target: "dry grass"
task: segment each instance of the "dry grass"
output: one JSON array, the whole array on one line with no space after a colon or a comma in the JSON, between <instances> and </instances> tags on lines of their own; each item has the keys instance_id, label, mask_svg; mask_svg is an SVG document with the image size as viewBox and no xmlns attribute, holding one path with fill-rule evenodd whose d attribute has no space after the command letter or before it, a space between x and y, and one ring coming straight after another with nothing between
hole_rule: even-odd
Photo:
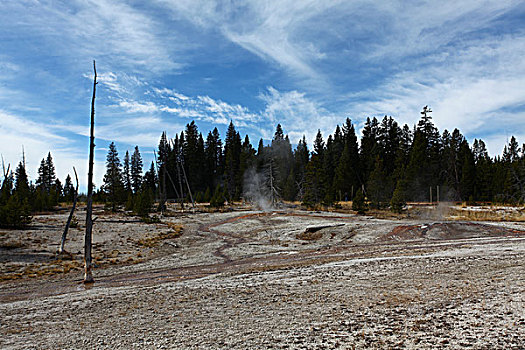
<instances>
[{"instance_id":1,"label":"dry grass","mask_svg":"<svg viewBox=\"0 0 525 350\"><path fill-rule=\"evenodd\" d=\"M25 278L35 278L45 276L50 276L60 274L64 274L68 273L72 271L78 271L82 270L83 262L79 260L67 261L58 260L58 261L47 263L42 265L38 264L30 264L26 266L22 269L18 269L12 272L4 273L0 275L0 282L2 281L15 280Z\"/></svg>"},{"instance_id":2,"label":"dry grass","mask_svg":"<svg viewBox=\"0 0 525 350\"><path fill-rule=\"evenodd\" d=\"M0 242L0 248L8 250L13 249L21 248L25 246L24 245L20 240L18 241L8 241Z\"/></svg>"},{"instance_id":3,"label":"dry grass","mask_svg":"<svg viewBox=\"0 0 525 350\"><path fill-rule=\"evenodd\" d=\"M481 221L506 221L525 222L525 208L518 209L514 210L509 210L493 208L488 208L485 210L470 210L466 209L450 208L449 215L453 218L458 220Z\"/></svg>"},{"instance_id":4,"label":"dry grass","mask_svg":"<svg viewBox=\"0 0 525 350\"><path fill-rule=\"evenodd\" d=\"M322 238L323 234L321 231L309 232L311 231L307 231L296 234L296 238L301 240L312 241Z\"/></svg>"},{"instance_id":5,"label":"dry grass","mask_svg":"<svg viewBox=\"0 0 525 350\"><path fill-rule=\"evenodd\" d=\"M165 232L159 232L153 235L148 236L140 239L135 242L144 247L152 248L158 246L159 243L164 240L177 238L181 236L183 232L183 226L179 224L169 222L167 225L170 229L169 231Z\"/></svg>"}]
</instances>

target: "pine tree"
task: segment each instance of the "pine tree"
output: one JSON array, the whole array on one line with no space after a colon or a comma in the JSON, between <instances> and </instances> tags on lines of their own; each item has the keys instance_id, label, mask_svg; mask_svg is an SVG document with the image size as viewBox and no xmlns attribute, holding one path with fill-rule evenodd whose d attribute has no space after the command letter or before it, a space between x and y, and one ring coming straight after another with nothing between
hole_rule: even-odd
<instances>
[{"instance_id":1,"label":"pine tree","mask_svg":"<svg viewBox=\"0 0 525 350\"><path fill-rule=\"evenodd\" d=\"M57 189L55 186L56 178L55 173L55 169L50 151L46 158L42 159L38 171L38 177L36 183L37 189L35 199L33 202L33 210L50 210L58 202L57 193Z\"/></svg>"},{"instance_id":2,"label":"pine tree","mask_svg":"<svg viewBox=\"0 0 525 350\"><path fill-rule=\"evenodd\" d=\"M46 187L47 189L51 189L51 188L55 182L56 178L55 171L55 166L54 166L52 157L50 152L49 152L45 162L47 169Z\"/></svg>"},{"instance_id":3,"label":"pine tree","mask_svg":"<svg viewBox=\"0 0 525 350\"><path fill-rule=\"evenodd\" d=\"M46 192L44 193L49 194L54 183L56 179L55 173L55 169L52 158L51 154L49 151L47 158L43 159L40 164L38 171L38 177L36 183L37 187L39 187L41 191Z\"/></svg>"},{"instance_id":4,"label":"pine tree","mask_svg":"<svg viewBox=\"0 0 525 350\"><path fill-rule=\"evenodd\" d=\"M154 162L152 160L150 167L150 169L145 173L142 181L145 188L149 189L153 192L151 193L156 193L157 189L157 185L158 181L157 174L156 174Z\"/></svg>"},{"instance_id":5,"label":"pine tree","mask_svg":"<svg viewBox=\"0 0 525 350\"><path fill-rule=\"evenodd\" d=\"M315 140L313 145L315 154L317 154L318 157L320 162L322 163L325 149L325 145L322 134L320 130L318 130Z\"/></svg>"},{"instance_id":6,"label":"pine tree","mask_svg":"<svg viewBox=\"0 0 525 350\"><path fill-rule=\"evenodd\" d=\"M210 188L208 187L205 192L203 196L203 202L210 202L211 198L212 197Z\"/></svg>"},{"instance_id":7,"label":"pine tree","mask_svg":"<svg viewBox=\"0 0 525 350\"><path fill-rule=\"evenodd\" d=\"M40 165L38 169L38 177L36 181L36 185L39 190L43 192L47 192L46 185L47 180L48 176L48 169L46 165L45 159L41 159Z\"/></svg>"},{"instance_id":8,"label":"pine tree","mask_svg":"<svg viewBox=\"0 0 525 350\"><path fill-rule=\"evenodd\" d=\"M334 203L335 197L335 190L333 186L333 182L335 174L335 169L334 140L332 136L333 135L329 135L324 153L323 161L323 165L325 180L325 194L323 200L323 205L330 205Z\"/></svg>"},{"instance_id":9,"label":"pine tree","mask_svg":"<svg viewBox=\"0 0 525 350\"><path fill-rule=\"evenodd\" d=\"M357 213L362 215L365 214L368 209L365 200L365 198L361 189L359 189L356 194L352 202L352 210L356 211Z\"/></svg>"},{"instance_id":10,"label":"pine tree","mask_svg":"<svg viewBox=\"0 0 525 350\"><path fill-rule=\"evenodd\" d=\"M325 169L324 166L325 144L320 130L319 129L314 142L314 151L305 169L305 180L303 188L304 192L303 199L303 205L309 206L313 206L325 200L327 190Z\"/></svg>"},{"instance_id":11,"label":"pine tree","mask_svg":"<svg viewBox=\"0 0 525 350\"><path fill-rule=\"evenodd\" d=\"M129 153L126 149L123 166L123 181L125 192L129 194L130 193L132 192L132 183L130 169L130 158Z\"/></svg>"},{"instance_id":12,"label":"pine tree","mask_svg":"<svg viewBox=\"0 0 525 350\"><path fill-rule=\"evenodd\" d=\"M292 163L293 155L291 145L289 139L287 135L285 136L282 128L280 124L278 124L273 138L271 143L269 156L274 164L276 173L276 184L280 189L284 188L285 183L290 172L293 164Z\"/></svg>"},{"instance_id":13,"label":"pine tree","mask_svg":"<svg viewBox=\"0 0 525 350\"><path fill-rule=\"evenodd\" d=\"M442 165L441 157L443 145L437 129L432 122L431 111L426 105L421 112L422 116L414 132L414 137L405 174L405 178L407 182L407 187L411 190L406 192L409 199L416 200L428 200L428 190L431 185L433 187L439 184Z\"/></svg>"},{"instance_id":14,"label":"pine tree","mask_svg":"<svg viewBox=\"0 0 525 350\"><path fill-rule=\"evenodd\" d=\"M235 129L233 122L230 122L226 135L224 154L224 174L227 192L230 201L237 200L242 192L242 185L240 175L240 164L241 142L240 135Z\"/></svg>"},{"instance_id":15,"label":"pine tree","mask_svg":"<svg viewBox=\"0 0 525 350\"><path fill-rule=\"evenodd\" d=\"M503 185L503 197L505 201L512 204L523 203L525 200L525 167L522 157L520 155L521 150L515 137L511 136L509 143L505 146L502 159L502 167L505 178Z\"/></svg>"},{"instance_id":16,"label":"pine tree","mask_svg":"<svg viewBox=\"0 0 525 350\"><path fill-rule=\"evenodd\" d=\"M222 142L217 128L214 128L213 131L208 133L206 140L205 145L206 173L206 180L205 180L207 188L215 188L215 186L221 182L222 170Z\"/></svg>"},{"instance_id":17,"label":"pine tree","mask_svg":"<svg viewBox=\"0 0 525 350\"><path fill-rule=\"evenodd\" d=\"M385 172L389 177L394 171L396 158L400 144L400 142L402 131L399 127L396 121L391 117L385 116L382 121L379 127L378 132L379 152L380 156L383 161L384 165Z\"/></svg>"},{"instance_id":18,"label":"pine tree","mask_svg":"<svg viewBox=\"0 0 525 350\"><path fill-rule=\"evenodd\" d=\"M152 211L153 203L153 194L152 190L148 186L144 185L137 193L133 203L135 204L133 209L135 213L139 216L143 218L148 217L148 214Z\"/></svg>"},{"instance_id":19,"label":"pine tree","mask_svg":"<svg viewBox=\"0 0 525 350\"><path fill-rule=\"evenodd\" d=\"M63 199L63 187L60 180L56 178L51 190L51 196L50 196L53 203L53 206L59 204L57 203Z\"/></svg>"},{"instance_id":20,"label":"pine tree","mask_svg":"<svg viewBox=\"0 0 525 350\"><path fill-rule=\"evenodd\" d=\"M443 133L442 167L441 168L443 173L442 180L451 195L453 200L458 200L463 199L461 185L463 163L464 163L463 155L465 146L468 148L464 136L460 133L458 129L455 129L451 135L446 129Z\"/></svg>"},{"instance_id":21,"label":"pine tree","mask_svg":"<svg viewBox=\"0 0 525 350\"><path fill-rule=\"evenodd\" d=\"M383 165L383 160L378 156L376 159L376 163L374 169L370 175L367 188L368 188L367 194L370 201L371 206L375 208L380 208L386 204L391 197L393 190L393 186L391 182L391 178L387 175Z\"/></svg>"},{"instance_id":22,"label":"pine tree","mask_svg":"<svg viewBox=\"0 0 525 350\"><path fill-rule=\"evenodd\" d=\"M193 121L186 125L185 140L183 147L183 157L185 169L185 173L191 189L193 191L199 191L203 189L203 182L205 174L205 169L202 165L202 161L204 160L204 142L202 136L198 131L197 125Z\"/></svg>"},{"instance_id":23,"label":"pine tree","mask_svg":"<svg viewBox=\"0 0 525 350\"><path fill-rule=\"evenodd\" d=\"M159 185L158 189L160 202L159 204L161 212L164 210L165 203L167 199L167 174L168 168L169 156L171 152L170 146L167 137L166 132L163 132L160 139L158 147L158 156L157 160ZM182 145L184 142L184 135L181 131L181 136L180 141Z\"/></svg>"},{"instance_id":24,"label":"pine tree","mask_svg":"<svg viewBox=\"0 0 525 350\"><path fill-rule=\"evenodd\" d=\"M72 201L74 200L75 188L73 185L72 180L70 175L68 174L65 180L63 192L65 201Z\"/></svg>"},{"instance_id":25,"label":"pine tree","mask_svg":"<svg viewBox=\"0 0 525 350\"><path fill-rule=\"evenodd\" d=\"M373 119L367 118L365 125L362 132L361 142L360 157L361 172L363 181L366 181L373 170L375 164L375 160L379 153L380 149L378 137L379 131L379 124L378 120L374 117Z\"/></svg>"},{"instance_id":26,"label":"pine tree","mask_svg":"<svg viewBox=\"0 0 525 350\"><path fill-rule=\"evenodd\" d=\"M14 181L12 171L8 173L3 182L0 191L0 227L17 228L22 228L28 225L31 221L30 212L31 209L27 198L21 198L24 194L24 178L25 170L21 162L16 173L17 173L16 182ZM16 186L13 188L13 183Z\"/></svg>"},{"instance_id":27,"label":"pine tree","mask_svg":"<svg viewBox=\"0 0 525 350\"><path fill-rule=\"evenodd\" d=\"M142 185L142 181L143 163L141 155L138 146L135 146L134 151L131 157L130 173L131 185L133 193L137 193L141 189Z\"/></svg>"},{"instance_id":28,"label":"pine tree","mask_svg":"<svg viewBox=\"0 0 525 350\"><path fill-rule=\"evenodd\" d=\"M23 201L25 200L29 202L31 195L28 178L24 164L20 162L15 172L15 183L14 190L17 194L19 199Z\"/></svg>"},{"instance_id":29,"label":"pine tree","mask_svg":"<svg viewBox=\"0 0 525 350\"><path fill-rule=\"evenodd\" d=\"M475 160L473 155L466 140L464 140L460 146L459 156L461 163L461 172L460 187L461 199L464 201L473 200L475 192L476 171L475 166Z\"/></svg>"},{"instance_id":30,"label":"pine tree","mask_svg":"<svg viewBox=\"0 0 525 350\"><path fill-rule=\"evenodd\" d=\"M344 138L344 146L342 154L336 166L334 181L334 187L336 191L341 193L342 199L346 200L351 199L354 193L353 189L357 190L361 185L360 173L362 173L360 166L358 146L357 141L357 137L355 133L355 129L350 119L348 117L343 128Z\"/></svg>"},{"instance_id":31,"label":"pine tree","mask_svg":"<svg viewBox=\"0 0 525 350\"><path fill-rule=\"evenodd\" d=\"M109 148L106 160L106 173L103 179L103 189L107 197L107 199L111 204L111 210L116 212L118 204L124 202L124 187L121 164L115 144L112 142L109 146Z\"/></svg>"},{"instance_id":32,"label":"pine tree","mask_svg":"<svg viewBox=\"0 0 525 350\"><path fill-rule=\"evenodd\" d=\"M303 187L304 193L302 204L308 207L312 207L321 202L324 198L326 193L325 194L324 171L323 166L321 162L321 159L318 153L312 154L312 156L306 167L305 176L305 182Z\"/></svg>"},{"instance_id":33,"label":"pine tree","mask_svg":"<svg viewBox=\"0 0 525 350\"><path fill-rule=\"evenodd\" d=\"M310 153L308 149L304 134L302 140L299 140L298 144L294 152L293 157L294 165L293 169L295 190L296 194L294 199L299 200L303 199L304 192L304 188L306 177L306 167L310 159Z\"/></svg>"},{"instance_id":34,"label":"pine tree","mask_svg":"<svg viewBox=\"0 0 525 350\"><path fill-rule=\"evenodd\" d=\"M493 165L492 160L489 156L484 141L475 139L473 146L473 151L475 162L475 171L476 175L475 184L475 189L476 193L475 198L482 201L490 201L492 198L492 187Z\"/></svg>"},{"instance_id":35,"label":"pine tree","mask_svg":"<svg viewBox=\"0 0 525 350\"><path fill-rule=\"evenodd\" d=\"M217 185L215 189L214 193L210 201L210 206L215 208L219 208L224 206L225 202L224 193L220 186L221 185Z\"/></svg>"},{"instance_id":36,"label":"pine tree","mask_svg":"<svg viewBox=\"0 0 525 350\"><path fill-rule=\"evenodd\" d=\"M520 149L517 141L515 137L511 135L511 138L508 144L504 148L503 157L503 161L507 163L511 163L517 161L519 158Z\"/></svg>"},{"instance_id":37,"label":"pine tree","mask_svg":"<svg viewBox=\"0 0 525 350\"><path fill-rule=\"evenodd\" d=\"M405 184L403 180L399 180L397 183L396 187L393 194L390 202L391 210L396 213L402 213L406 205Z\"/></svg>"},{"instance_id":38,"label":"pine tree","mask_svg":"<svg viewBox=\"0 0 525 350\"><path fill-rule=\"evenodd\" d=\"M242 176L244 178L245 173L250 169L254 168L256 166L255 151L250 142L248 135L246 135L241 148L240 161L239 172L239 176Z\"/></svg>"}]
</instances>

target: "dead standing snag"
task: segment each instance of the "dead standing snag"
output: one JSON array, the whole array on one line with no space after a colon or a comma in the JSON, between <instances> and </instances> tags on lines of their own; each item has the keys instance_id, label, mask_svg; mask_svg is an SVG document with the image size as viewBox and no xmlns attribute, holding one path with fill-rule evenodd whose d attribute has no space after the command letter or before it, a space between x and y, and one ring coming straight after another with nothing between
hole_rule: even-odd
<instances>
[{"instance_id":1,"label":"dead standing snag","mask_svg":"<svg viewBox=\"0 0 525 350\"><path fill-rule=\"evenodd\" d=\"M92 227L93 223L92 216L92 205L93 183L93 174L94 152L94 126L95 108L94 110L96 92L97 78L96 68L94 59L93 63L94 75L93 92L91 106L90 138L89 159L87 198L86 221L85 241L84 248L84 258L85 268L84 283L93 283L94 281L92 274L92 259L91 255L92 245Z\"/></svg>"},{"instance_id":2,"label":"dead standing snag","mask_svg":"<svg viewBox=\"0 0 525 350\"><path fill-rule=\"evenodd\" d=\"M61 243L58 252L59 255L65 252L64 248L65 242L72 218L76 207L78 196L78 189L79 185L77 173L75 167L73 167L73 168L75 174L76 184L75 193L74 191L73 205L69 216L62 236L61 241Z\"/></svg>"}]
</instances>

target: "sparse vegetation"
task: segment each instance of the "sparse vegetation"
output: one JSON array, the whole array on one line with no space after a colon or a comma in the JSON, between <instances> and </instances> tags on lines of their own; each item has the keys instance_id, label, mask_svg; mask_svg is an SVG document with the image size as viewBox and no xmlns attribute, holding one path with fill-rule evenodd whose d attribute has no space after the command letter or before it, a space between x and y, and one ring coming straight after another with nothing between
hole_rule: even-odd
<instances>
[{"instance_id":1,"label":"sparse vegetation","mask_svg":"<svg viewBox=\"0 0 525 350\"><path fill-rule=\"evenodd\" d=\"M158 232L152 235L149 235L144 238L137 240L137 243L142 246L150 248L156 247L161 242L165 240L178 238L182 235L183 231L183 226L178 224L170 223L166 223L170 230L166 232Z\"/></svg>"}]
</instances>

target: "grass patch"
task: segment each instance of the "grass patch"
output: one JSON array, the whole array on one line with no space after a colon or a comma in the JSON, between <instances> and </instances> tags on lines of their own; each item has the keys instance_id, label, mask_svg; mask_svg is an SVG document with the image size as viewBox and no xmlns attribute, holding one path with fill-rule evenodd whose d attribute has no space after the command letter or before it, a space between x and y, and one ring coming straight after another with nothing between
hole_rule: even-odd
<instances>
[{"instance_id":1,"label":"grass patch","mask_svg":"<svg viewBox=\"0 0 525 350\"><path fill-rule=\"evenodd\" d=\"M296 234L296 238L302 240L311 241L318 240L323 237L323 233L319 231L314 232L306 231L298 234Z\"/></svg>"},{"instance_id":2,"label":"grass patch","mask_svg":"<svg viewBox=\"0 0 525 350\"><path fill-rule=\"evenodd\" d=\"M9 250L13 249L22 248L24 247L24 244L20 241L5 241L0 243L0 248L3 249Z\"/></svg>"},{"instance_id":3,"label":"grass patch","mask_svg":"<svg viewBox=\"0 0 525 350\"><path fill-rule=\"evenodd\" d=\"M457 208L450 208L449 215L454 218L459 220L480 221L506 221L525 222L525 208L514 208L514 210L501 209L495 208L487 208L483 210L471 210L464 208L459 209Z\"/></svg>"},{"instance_id":4,"label":"grass patch","mask_svg":"<svg viewBox=\"0 0 525 350\"><path fill-rule=\"evenodd\" d=\"M142 238L136 241L136 243L144 247L152 248L158 246L161 241L169 239L173 239L177 238L181 236L183 232L183 226L179 224L173 223L167 223L169 230L165 232L159 232L155 235Z\"/></svg>"}]
</instances>

